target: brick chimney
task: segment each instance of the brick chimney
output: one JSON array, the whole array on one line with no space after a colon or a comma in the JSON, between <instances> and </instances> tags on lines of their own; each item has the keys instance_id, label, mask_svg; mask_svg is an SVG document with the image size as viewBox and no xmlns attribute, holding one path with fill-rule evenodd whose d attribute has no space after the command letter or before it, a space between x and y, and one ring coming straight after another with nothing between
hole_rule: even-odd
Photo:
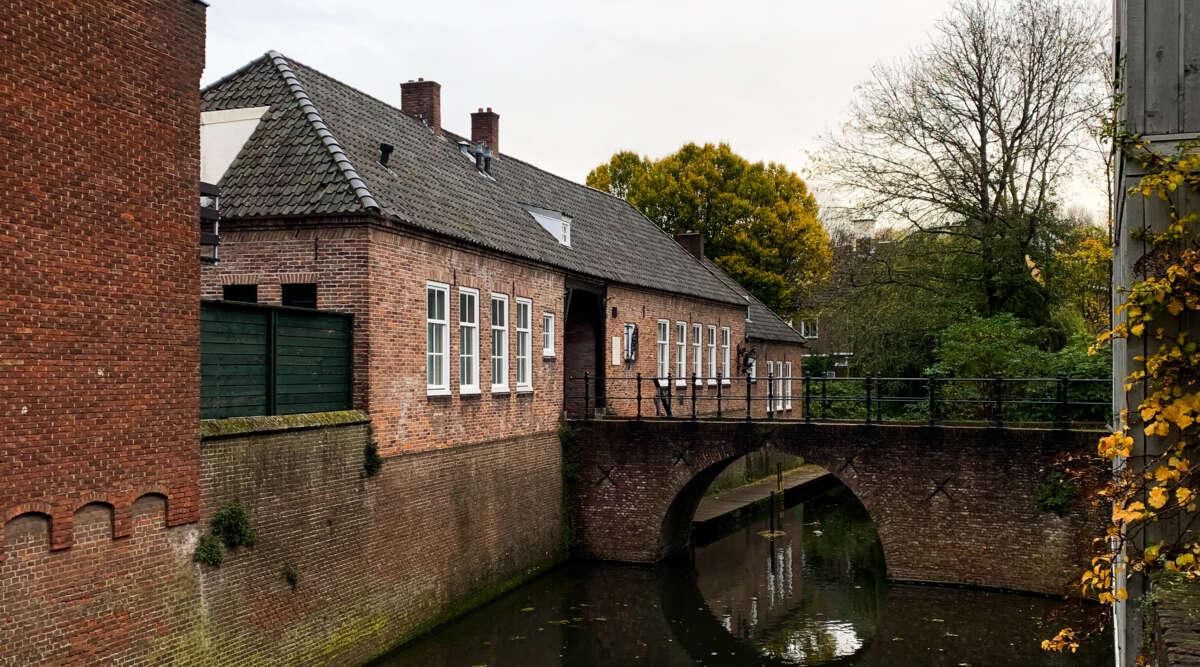
<instances>
[{"instance_id":1,"label":"brick chimney","mask_svg":"<svg viewBox=\"0 0 1200 667\"><path fill-rule=\"evenodd\" d=\"M687 251L698 259L704 257L704 241L701 233L689 231L684 233L675 234L674 239Z\"/></svg>"},{"instance_id":2,"label":"brick chimney","mask_svg":"<svg viewBox=\"0 0 1200 667\"><path fill-rule=\"evenodd\" d=\"M486 111L482 108L471 114L471 142L477 144L486 143L490 149L494 158L499 158L500 153L499 146L499 115L493 112L492 108L488 107Z\"/></svg>"},{"instance_id":3,"label":"brick chimney","mask_svg":"<svg viewBox=\"0 0 1200 667\"><path fill-rule=\"evenodd\" d=\"M411 116L423 120L436 134L441 135L440 112L440 84L434 81L427 81L422 78L401 84L402 93L401 108L403 112Z\"/></svg>"}]
</instances>

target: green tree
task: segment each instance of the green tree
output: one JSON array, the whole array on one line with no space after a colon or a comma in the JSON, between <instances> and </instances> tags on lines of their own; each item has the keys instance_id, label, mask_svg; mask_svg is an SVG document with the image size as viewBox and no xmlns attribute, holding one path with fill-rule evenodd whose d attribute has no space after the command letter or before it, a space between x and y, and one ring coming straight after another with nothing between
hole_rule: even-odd
<instances>
[{"instance_id":1,"label":"green tree","mask_svg":"<svg viewBox=\"0 0 1200 667\"><path fill-rule=\"evenodd\" d=\"M693 231L700 233L705 241L705 254L765 304L786 318L799 315L806 292L828 275L830 259L829 240L818 218L818 207L804 180L780 164L751 162L733 152L727 144L687 144L674 153L656 161L627 151L615 153L608 163L596 167L587 177L587 185L624 198L669 234Z\"/></svg>"}]
</instances>

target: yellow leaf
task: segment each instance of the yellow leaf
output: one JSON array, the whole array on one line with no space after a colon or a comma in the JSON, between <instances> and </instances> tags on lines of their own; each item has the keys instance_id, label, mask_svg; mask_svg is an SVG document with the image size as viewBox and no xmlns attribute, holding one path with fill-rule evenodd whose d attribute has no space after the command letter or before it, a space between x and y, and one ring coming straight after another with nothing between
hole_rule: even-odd
<instances>
[{"instance_id":1,"label":"yellow leaf","mask_svg":"<svg viewBox=\"0 0 1200 667\"><path fill-rule=\"evenodd\" d=\"M1144 332L1145 326L1142 322L1134 325L1130 329L1130 333L1134 336L1141 336Z\"/></svg>"},{"instance_id":2,"label":"yellow leaf","mask_svg":"<svg viewBox=\"0 0 1200 667\"><path fill-rule=\"evenodd\" d=\"M1155 509L1159 509L1165 506L1169 497L1165 487L1157 486L1150 490L1148 498L1149 505Z\"/></svg>"},{"instance_id":3,"label":"yellow leaf","mask_svg":"<svg viewBox=\"0 0 1200 667\"><path fill-rule=\"evenodd\" d=\"M1185 487L1176 488L1176 495L1177 501L1180 506L1187 506L1194 495L1191 489Z\"/></svg>"}]
</instances>

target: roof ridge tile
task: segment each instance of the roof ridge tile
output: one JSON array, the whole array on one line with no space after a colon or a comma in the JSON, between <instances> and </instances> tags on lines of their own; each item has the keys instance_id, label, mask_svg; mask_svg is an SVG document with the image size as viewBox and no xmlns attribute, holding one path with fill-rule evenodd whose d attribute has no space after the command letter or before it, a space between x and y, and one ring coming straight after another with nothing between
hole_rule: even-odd
<instances>
[{"instance_id":1,"label":"roof ridge tile","mask_svg":"<svg viewBox=\"0 0 1200 667\"><path fill-rule=\"evenodd\" d=\"M279 51L270 50L267 55L288 86L305 117L316 133L353 190L363 208L379 212L381 207L368 188L365 182L360 176L339 143L322 118L287 59Z\"/></svg>"}]
</instances>

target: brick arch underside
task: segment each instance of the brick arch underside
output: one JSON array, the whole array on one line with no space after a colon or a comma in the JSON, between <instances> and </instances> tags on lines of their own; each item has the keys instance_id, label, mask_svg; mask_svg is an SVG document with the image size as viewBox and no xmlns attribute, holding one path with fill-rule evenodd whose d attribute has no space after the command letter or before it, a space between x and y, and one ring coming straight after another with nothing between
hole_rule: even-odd
<instances>
[{"instance_id":1,"label":"brick arch underside","mask_svg":"<svg viewBox=\"0 0 1200 667\"><path fill-rule=\"evenodd\" d=\"M766 425L725 422L606 421L591 423L580 446L582 478L576 496L581 555L603 560L653 562L687 549L691 518L704 490L720 471L741 455L770 446L826 468L855 495L876 525L890 577L896 580L974 585L1053 594L1068 592L1103 516L1081 504L1063 518L1036 508L1037 485L1063 456L1092 449L1096 433L1005 429L795 424Z\"/></svg>"}]
</instances>

